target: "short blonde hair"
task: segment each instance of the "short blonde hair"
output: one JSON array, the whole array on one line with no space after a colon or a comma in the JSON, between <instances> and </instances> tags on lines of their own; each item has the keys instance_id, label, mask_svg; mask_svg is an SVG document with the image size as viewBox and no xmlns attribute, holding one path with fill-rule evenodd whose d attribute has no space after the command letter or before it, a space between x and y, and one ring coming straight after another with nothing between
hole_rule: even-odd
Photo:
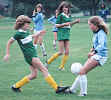
<instances>
[{"instance_id":1,"label":"short blonde hair","mask_svg":"<svg viewBox=\"0 0 111 100\"><path fill-rule=\"evenodd\" d=\"M91 17L90 17L88 21L93 24L97 26L99 29L103 29L104 31L104 33L105 31L107 35L109 33L108 26L107 25L101 17L97 16L93 16Z\"/></svg>"},{"instance_id":2,"label":"short blonde hair","mask_svg":"<svg viewBox=\"0 0 111 100\"><path fill-rule=\"evenodd\" d=\"M17 30L23 27L25 23L31 23L31 18L28 18L30 17L23 15L21 15L17 17L15 26L14 27L15 30Z\"/></svg>"}]
</instances>

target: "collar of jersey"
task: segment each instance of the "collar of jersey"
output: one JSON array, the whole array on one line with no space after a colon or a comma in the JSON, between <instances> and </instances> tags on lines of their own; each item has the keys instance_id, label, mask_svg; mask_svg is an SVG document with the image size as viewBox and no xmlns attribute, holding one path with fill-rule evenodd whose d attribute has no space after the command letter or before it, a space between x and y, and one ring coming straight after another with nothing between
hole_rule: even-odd
<instances>
[{"instance_id":1,"label":"collar of jersey","mask_svg":"<svg viewBox=\"0 0 111 100\"><path fill-rule=\"evenodd\" d=\"M25 31L22 29L17 30L20 32L25 32L26 33L28 31Z\"/></svg>"},{"instance_id":2,"label":"collar of jersey","mask_svg":"<svg viewBox=\"0 0 111 100\"><path fill-rule=\"evenodd\" d=\"M63 12L62 15L67 16L65 17L69 18L69 16Z\"/></svg>"}]
</instances>

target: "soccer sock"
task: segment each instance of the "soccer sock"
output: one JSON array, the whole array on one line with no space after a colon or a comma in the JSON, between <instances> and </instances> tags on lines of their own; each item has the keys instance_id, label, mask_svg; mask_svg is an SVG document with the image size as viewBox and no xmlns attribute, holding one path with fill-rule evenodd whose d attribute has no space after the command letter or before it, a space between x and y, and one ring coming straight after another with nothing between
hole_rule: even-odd
<instances>
[{"instance_id":1,"label":"soccer sock","mask_svg":"<svg viewBox=\"0 0 111 100\"><path fill-rule=\"evenodd\" d=\"M53 40L53 45L56 45L56 40Z\"/></svg>"},{"instance_id":2,"label":"soccer sock","mask_svg":"<svg viewBox=\"0 0 111 100\"><path fill-rule=\"evenodd\" d=\"M49 64L56 59L59 55L59 53L55 53L52 57L48 59L47 63Z\"/></svg>"},{"instance_id":3,"label":"soccer sock","mask_svg":"<svg viewBox=\"0 0 111 100\"><path fill-rule=\"evenodd\" d=\"M53 77L49 74L45 79L49 85L53 88L55 89L53 90L57 90L58 86L56 82L54 81Z\"/></svg>"},{"instance_id":4,"label":"soccer sock","mask_svg":"<svg viewBox=\"0 0 111 100\"><path fill-rule=\"evenodd\" d=\"M80 93L83 94L87 94L87 76L85 75L80 75L80 89L81 89Z\"/></svg>"},{"instance_id":5,"label":"soccer sock","mask_svg":"<svg viewBox=\"0 0 111 100\"><path fill-rule=\"evenodd\" d=\"M15 84L15 88L19 88L26 84L30 81L28 77L26 75L24 78L19 81Z\"/></svg>"},{"instance_id":6,"label":"soccer sock","mask_svg":"<svg viewBox=\"0 0 111 100\"><path fill-rule=\"evenodd\" d=\"M68 58L68 55L64 55L62 59L61 64L59 68L64 68L64 64L65 64Z\"/></svg>"},{"instance_id":7,"label":"soccer sock","mask_svg":"<svg viewBox=\"0 0 111 100\"><path fill-rule=\"evenodd\" d=\"M35 48L36 50L37 48L37 44L33 44Z\"/></svg>"},{"instance_id":8,"label":"soccer sock","mask_svg":"<svg viewBox=\"0 0 111 100\"><path fill-rule=\"evenodd\" d=\"M80 74L79 77L78 75L70 88L71 92L75 93L78 86L79 86Z\"/></svg>"},{"instance_id":9,"label":"soccer sock","mask_svg":"<svg viewBox=\"0 0 111 100\"><path fill-rule=\"evenodd\" d=\"M46 55L46 52L43 42L40 46L40 47L42 51L43 55Z\"/></svg>"}]
</instances>

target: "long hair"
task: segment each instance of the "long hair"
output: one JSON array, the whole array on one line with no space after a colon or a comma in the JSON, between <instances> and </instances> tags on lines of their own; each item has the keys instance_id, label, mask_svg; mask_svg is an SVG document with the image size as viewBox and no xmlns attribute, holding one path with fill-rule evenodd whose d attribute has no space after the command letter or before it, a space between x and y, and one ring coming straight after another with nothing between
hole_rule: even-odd
<instances>
[{"instance_id":1,"label":"long hair","mask_svg":"<svg viewBox=\"0 0 111 100\"><path fill-rule=\"evenodd\" d=\"M97 26L99 29L103 29L106 34L110 33L109 32L108 28L106 24L102 18L98 16L94 16L90 17L88 21L93 24Z\"/></svg>"},{"instance_id":2,"label":"long hair","mask_svg":"<svg viewBox=\"0 0 111 100\"><path fill-rule=\"evenodd\" d=\"M58 15L63 12L63 7L67 7L69 9L68 12L69 15L71 6L68 2L64 1L62 2L61 3L57 9L58 11Z\"/></svg>"},{"instance_id":3,"label":"long hair","mask_svg":"<svg viewBox=\"0 0 111 100\"><path fill-rule=\"evenodd\" d=\"M43 5L40 3L36 5L35 8L35 12L37 12L37 8L41 8L41 13L43 9Z\"/></svg>"},{"instance_id":4,"label":"long hair","mask_svg":"<svg viewBox=\"0 0 111 100\"><path fill-rule=\"evenodd\" d=\"M31 23L31 18L28 18L30 17L23 15L21 15L17 17L15 26L14 27L15 30L17 30L23 27L25 23Z\"/></svg>"}]
</instances>

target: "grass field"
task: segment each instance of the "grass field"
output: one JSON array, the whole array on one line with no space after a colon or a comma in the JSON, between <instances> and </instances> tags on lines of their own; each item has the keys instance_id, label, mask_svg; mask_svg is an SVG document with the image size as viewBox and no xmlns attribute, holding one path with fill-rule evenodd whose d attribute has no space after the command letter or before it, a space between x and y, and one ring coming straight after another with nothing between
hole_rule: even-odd
<instances>
[{"instance_id":1,"label":"grass field","mask_svg":"<svg viewBox=\"0 0 111 100\"><path fill-rule=\"evenodd\" d=\"M23 92L21 93L14 93L10 88L10 86L20 79L26 75L30 73L28 64L25 62L22 54L16 42L11 46L10 51L11 57L8 62L3 62L3 57L5 53L5 47L8 39L13 35L15 31L13 29L14 21L15 20L6 18L4 19L0 19L0 100L110 100L111 98L111 34L108 35L109 58L106 64L102 67L98 67L94 70L89 73L88 74L88 96L84 97L78 97L79 89L77 94L66 95L64 94L56 94L52 88L46 83L41 73L39 71L38 75L37 79L36 79L32 81L28 84L23 87ZM65 71L58 71L59 64L62 57L60 57L51 64L49 66L49 71L59 85L66 85L70 86L75 78L76 76L73 75L70 71L70 65L74 62L81 62L83 65L87 58L87 53L88 53L92 43L91 44L92 38L92 33L89 29L87 23L81 23L72 27L71 31L70 48L70 53L68 61L66 65L65 66ZM52 43L53 37L53 33L51 32L52 28L52 26L46 22L45 26L47 30L47 32L44 38L44 41L48 55L48 59L55 51L53 49ZM45 60L42 56L42 54L40 48L38 48L38 55L43 62L45 62ZM109 23L108 23L110 30L111 28L111 22Z\"/></svg>"}]
</instances>

